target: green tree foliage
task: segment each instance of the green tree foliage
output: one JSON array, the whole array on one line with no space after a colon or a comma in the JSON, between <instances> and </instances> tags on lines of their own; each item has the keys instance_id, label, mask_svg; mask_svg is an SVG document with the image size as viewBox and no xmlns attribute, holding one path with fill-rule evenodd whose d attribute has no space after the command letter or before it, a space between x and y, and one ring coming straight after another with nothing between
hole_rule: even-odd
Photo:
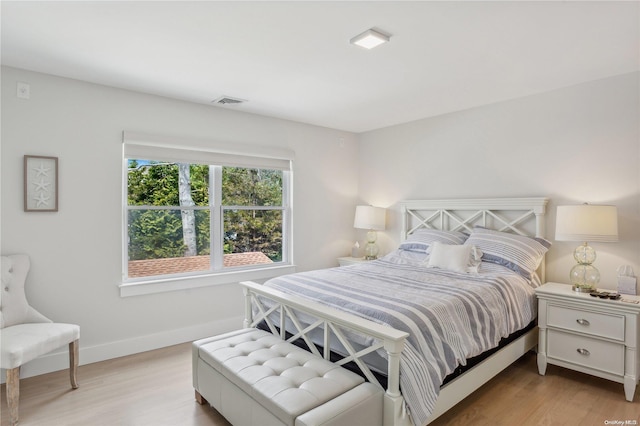
<instances>
[{"instance_id":1,"label":"green tree foliage","mask_svg":"<svg viewBox=\"0 0 640 426\"><path fill-rule=\"evenodd\" d=\"M177 163L166 163L130 160L128 168L128 204L140 206L179 206L178 180L179 176ZM209 202L208 196L209 180L209 165L190 165L190 171L191 175L192 197L197 206L207 206Z\"/></svg>"},{"instance_id":2,"label":"green tree foliage","mask_svg":"<svg viewBox=\"0 0 640 426\"><path fill-rule=\"evenodd\" d=\"M129 260L153 259L184 256L186 248L184 244L182 222L180 210L130 210L128 223L129 251ZM175 163L165 163L130 160L128 170L128 204L138 206L163 206L172 207L179 206L179 166ZM191 191L193 200L197 206L208 206L209 167L205 165L191 165L192 186ZM210 253L210 231L209 210L196 212L197 255L205 255Z\"/></svg>"},{"instance_id":3,"label":"green tree foliage","mask_svg":"<svg viewBox=\"0 0 640 426\"><path fill-rule=\"evenodd\" d=\"M179 209L144 209L129 211L129 260L150 259L184 256L185 248L182 232L182 221ZM223 213L224 253L238 253L256 251L262 252L275 261L282 260L282 212L274 210L244 209L224 208ZM277 170L251 169L231 167L222 167L222 206L282 206L282 195L283 173ZM178 164L130 160L128 170L128 203L132 206L158 206L179 207ZM209 165L190 165L191 195L196 206L209 206ZM210 254L210 210L196 211L197 255Z\"/></svg>"},{"instance_id":4,"label":"green tree foliage","mask_svg":"<svg viewBox=\"0 0 640 426\"><path fill-rule=\"evenodd\" d=\"M262 252L274 261L282 260L282 212L275 210L256 210L224 209L224 253L238 253L254 251ZM229 167L224 167L222 177L222 206L282 206L282 192L283 176L282 171L276 170L252 169Z\"/></svg>"},{"instance_id":5,"label":"green tree foliage","mask_svg":"<svg viewBox=\"0 0 640 426\"><path fill-rule=\"evenodd\" d=\"M252 169L233 167L224 167L222 175L222 204L225 206L282 206L282 192L283 176L282 171L277 170Z\"/></svg>"}]
</instances>

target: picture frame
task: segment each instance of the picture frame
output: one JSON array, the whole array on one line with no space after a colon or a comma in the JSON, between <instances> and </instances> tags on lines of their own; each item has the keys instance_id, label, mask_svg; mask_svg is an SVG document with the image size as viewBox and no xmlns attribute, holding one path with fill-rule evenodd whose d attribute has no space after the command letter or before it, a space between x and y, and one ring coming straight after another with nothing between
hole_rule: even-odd
<instances>
[{"instance_id":1,"label":"picture frame","mask_svg":"<svg viewBox=\"0 0 640 426\"><path fill-rule=\"evenodd\" d=\"M58 212L58 157L31 155L24 155L24 212Z\"/></svg>"}]
</instances>

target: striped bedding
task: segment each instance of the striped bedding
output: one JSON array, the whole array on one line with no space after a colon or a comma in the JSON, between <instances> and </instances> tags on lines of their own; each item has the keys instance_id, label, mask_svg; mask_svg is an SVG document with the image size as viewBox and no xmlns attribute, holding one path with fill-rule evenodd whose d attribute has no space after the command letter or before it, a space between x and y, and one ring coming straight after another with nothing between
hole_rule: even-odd
<instances>
[{"instance_id":1,"label":"striped bedding","mask_svg":"<svg viewBox=\"0 0 640 426\"><path fill-rule=\"evenodd\" d=\"M478 274L463 274L421 266L425 254L398 250L380 259L344 267L299 273L271 279L265 285L290 294L295 294L410 333L401 357L400 372L400 387L415 425L424 425L432 411L444 378L468 359L497 346L500 339L527 326L536 316L534 284L515 273L499 265L482 263Z\"/></svg>"}]
</instances>

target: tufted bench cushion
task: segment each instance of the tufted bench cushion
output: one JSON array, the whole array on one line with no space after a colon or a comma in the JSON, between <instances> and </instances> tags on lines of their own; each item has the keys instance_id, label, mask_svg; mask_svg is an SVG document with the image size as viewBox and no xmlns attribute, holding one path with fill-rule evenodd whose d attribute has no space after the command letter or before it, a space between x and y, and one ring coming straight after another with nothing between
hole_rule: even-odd
<instances>
[{"instance_id":1,"label":"tufted bench cushion","mask_svg":"<svg viewBox=\"0 0 640 426\"><path fill-rule=\"evenodd\" d=\"M363 409L382 412L382 391L370 384L364 384L363 378L336 365L282 340L268 332L249 328L193 342L194 386L200 394L234 424L271 424L267 419L272 414L274 422L292 426L300 416L315 409L321 416L310 413L296 424L329 424L315 418L335 418L364 402ZM331 401L331 411L323 412L322 406ZM254 401L261 407L249 407ZM255 414L248 414L253 409Z\"/></svg>"}]
</instances>

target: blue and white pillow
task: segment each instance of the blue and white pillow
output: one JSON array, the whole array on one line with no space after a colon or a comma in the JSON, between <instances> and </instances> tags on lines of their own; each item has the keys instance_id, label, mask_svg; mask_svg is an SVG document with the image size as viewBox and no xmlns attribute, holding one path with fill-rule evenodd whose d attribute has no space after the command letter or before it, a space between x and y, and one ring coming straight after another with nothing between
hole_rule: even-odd
<instances>
[{"instance_id":1,"label":"blue and white pillow","mask_svg":"<svg viewBox=\"0 0 640 426\"><path fill-rule=\"evenodd\" d=\"M539 266L543 259L545 254L551 246L550 242L541 238L535 238L504 232L479 227L475 227L473 231L464 244L474 245L480 249L483 253L482 260L504 266L523 276L526 279L531 280L536 270Z\"/></svg>"},{"instance_id":2,"label":"blue and white pillow","mask_svg":"<svg viewBox=\"0 0 640 426\"><path fill-rule=\"evenodd\" d=\"M409 235L405 241L400 244L399 249L418 252L426 253L427 249L435 242L439 242L445 244L459 245L464 243L468 236L468 234L456 231L446 231L422 228Z\"/></svg>"}]
</instances>

